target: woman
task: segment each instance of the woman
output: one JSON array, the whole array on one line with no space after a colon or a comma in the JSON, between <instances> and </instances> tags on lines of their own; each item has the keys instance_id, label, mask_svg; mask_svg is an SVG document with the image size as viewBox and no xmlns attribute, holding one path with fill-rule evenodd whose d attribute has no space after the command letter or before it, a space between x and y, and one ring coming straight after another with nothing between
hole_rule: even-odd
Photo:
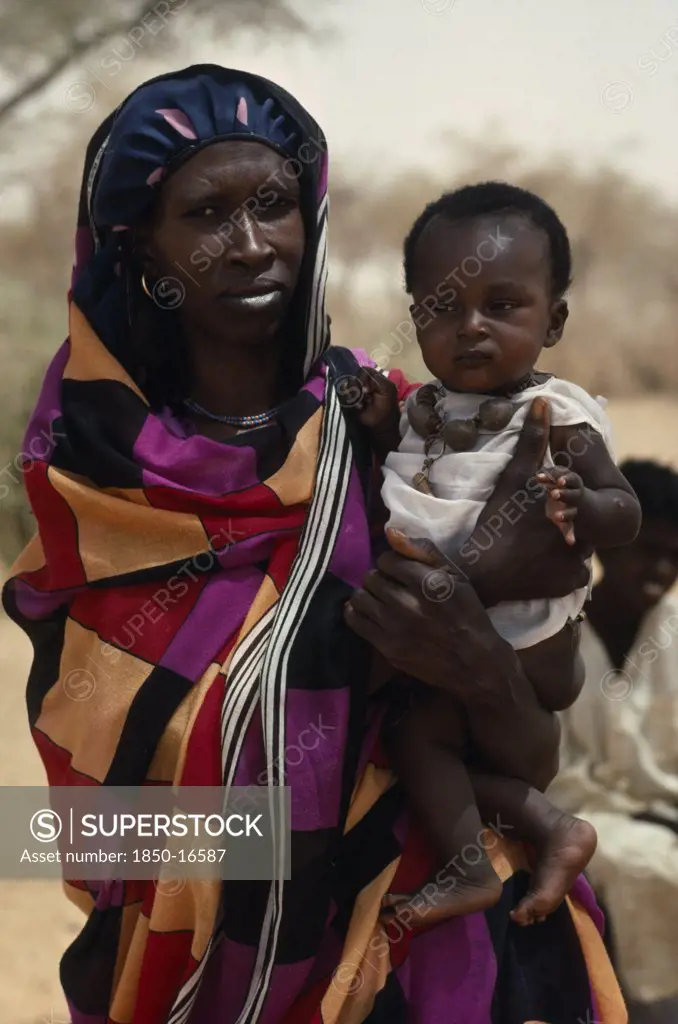
<instances>
[{"instance_id":1,"label":"woman","mask_svg":"<svg viewBox=\"0 0 678 1024\"><path fill-rule=\"evenodd\" d=\"M581 650L587 677L580 701L563 715L562 769L553 786L555 801L594 823L600 843L589 870L592 883L609 911L619 969L634 1024L667 1024L678 1018L678 980L675 969L676 943L678 939L678 693L678 600L670 592L678 577L678 472L651 461L629 460L620 467L637 494L642 507L643 525L637 539L630 546L599 553L604 575L593 591L588 620L583 627Z\"/></svg>"},{"instance_id":2,"label":"woman","mask_svg":"<svg viewBox=\"0 0 678 1024\"><path fill-rule=\"evenodd\" d=\"M256 76L203 65L153 80L135 91L96 134L88 150L82 191L68 340L51 365L28 433L51 429L54 448L30 467L26 482L41 532L19 561L5 594L6 609L32 637L37 652L28 687L29 718L52 785L170 783L185 785L288 784L292 787L292 877L289 883L191 883L176 893L144 883L67 886L89 917L60 968L75 1024L191 1022L463 1021L622 1021L623 1009L593 921L598 913L584 883L540 929L509 928L508 912L527 882L522 848L495 838L492 858L506 885L505 901L487 915L456 919L435 930L384 932L377 920L382 896L423 881L431 866L376 745L379 706L366 693L384 665L454 691L464 701L479 750L499 770L546 786L554 774L558 728L536 700L512 652L491 629L482 605L522 596L515 576L530 582L546 568L544 595L567 593L583 579L582 557L556 542L540 508L527 510L510 541L500 532L487 555L458 579L447 602L426 599L431 568L387 551L374 566L367 510L374 503L370 435L339 399L362 372L349 353L331 349L324 305L327 170L324 137L316 124L285 91ZM505 504L540 464L548 433L545 410L538 406L486 515ZM297 764L284 756L300 731L316 725L324 739ZM69 686L88 671L89 700L72 701Z\"/></svg>"}]
</instances>

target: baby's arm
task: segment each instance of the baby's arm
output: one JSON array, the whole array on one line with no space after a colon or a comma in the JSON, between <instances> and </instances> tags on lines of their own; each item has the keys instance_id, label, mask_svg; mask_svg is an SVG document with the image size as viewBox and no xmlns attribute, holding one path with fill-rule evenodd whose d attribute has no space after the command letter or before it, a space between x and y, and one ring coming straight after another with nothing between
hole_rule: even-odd
<instances>
[{"instance_id":1,"label":"baby's arm","mask_svg":"<svg viewBox=\"0 0 678 1024\"><path fill-rule=\"evenodd\" d=\"M634 541L640 527L641 515L639 503L633 490L615 464L600 434L587 424L551 428L550 445L556 469L542 472L537 478L550 490L547 513L563 531L569 543L574 543L574 529L578 540L588 541L595 548L622 546Z\"/></svg>"}]
</instances>

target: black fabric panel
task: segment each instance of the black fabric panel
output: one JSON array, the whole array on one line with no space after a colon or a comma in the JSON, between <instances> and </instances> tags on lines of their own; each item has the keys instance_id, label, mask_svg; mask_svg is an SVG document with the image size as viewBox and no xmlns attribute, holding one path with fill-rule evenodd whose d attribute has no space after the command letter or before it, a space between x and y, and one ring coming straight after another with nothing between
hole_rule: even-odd
<instances>
[{"instance_id":1,"label":"black fabric panel","mask_svg":"<svg viewBox=\"0 0 678 1024\"><path fill-rule=\"evenodd\" d=\"M359 893L383 871L401 852L401 846L393 831L393 825L403 805L403 795L399 785L394 785L379 799L355 827L341 839L337 854L333 882L333 898L339 909L332 923L335 930L342 938L346 935L354 903Z\"/></svg>"},{"instance_id":2,"label":"black fabric panel","mask_svg":"<svg viewBox=\"0 0 678 1024\"><path fill-rule=\"evenodd\" d=\"M80 934L63 955L60 964L60 977L62 985L68 996L80 1013L106 1018L110 1002L123 909L122 907L112 907L104 911L93 910Z\"/></svg>"},{"instance_id":3,"label":"black fabric panel","mask_svg":"<svg viewBox=\"0 0 678 1024\"><path fill-rule=\"evenodd\" d=\"M28 717L31 726L36 722L40 714L44 698L59 676L68 608L65 604L48 619L39 621L29 619L22 615L17 607L15 595L12 586L3 589L3 605L9 617L27 633L33 646L34 656L27 683L26 693Z\"/></svg>"},{"instance_id":4,"label":"black fabric panel","mask_svg":"<svg viewBox=\"0 0 678 1024\"><path fill-rule=\"evenodd\" d=\"M148 408L131 389L116 381L83 381L63 380L62 385L62 417L55 423L55 432L62 434L51 459L52 466L87 477L100 487L139 488L143 486L142 467L133 460L134 446L148 415Z\"/></svg>"},{"instance_id":5,"label":"black fabric panel","mask_svg":"<svg viewBox=\"0 0 678 1024\"><path fill-rule=\"evenodd\" d=\"M146 777L158 744L174 712L194 684L190 680L163 666L156 666L137 693L130 707L115 754L104 781L104 785L126 786L141 785Z\"/></svg>"},{"instance_id":6,"label":"black fabric panel","mask_svg":"<svg viewBox=\"0 0 678 1024\"><path fill-rule=\"evenodd\" d=\"M331 888L331 868L328 850L334 845L335 830L325 829L307 833L293 832L291 840L292 878L285 882L283 911L276 963L296 963L316 955L324 933L328 914ZM222 887L223 933L235 942L253 947L258 946L270 886L269 882L224 882Z\"/></svg>"},{"instance_id":7,"label":"black fabric panel","mask_svg":"<svg viewBox=\"0 0 678 1024\"><path fill-rule=\"evenodd\" d=\"M276 419L276 423L269 428L257 430L241 435L256 452L258 478L264 482L282 468L296 439L301 428L314 414L320 406L319 400L311 393L304 391L299 393L290 401L285 404Z\"/></svg>"},{"instance_id":8,"label":"black fabric panel","mask_svg":"<svg viewBox=\"0 0 678 1024\"><path fill-rule=\"evenodd\" d=\"M391 972L388 976L384 987L377 995L371 1012L365 1019L364 1024L413 1024L414 1019L410 1013L404 994L395 973Z\"/></svg>"},{"instance_id":9,"label":"black fabric panel","mask_svg":"<svg viewBox=\"0 0 678 1024\"><path fill-rule=\"evenodd\" d=\"M593 1020L589 980L581 948L572 919L564 902L544 923L521 927L510 920L508 913L527 891L530 874L520 871L504 886L504 893L499 903L485 914L492 935L498 967L498 974L492 1009L492 1024L523 1024L528 1020L547 1021L551 1024L569 1024Z\"/></svg>"},{"instance_id":10,"label":"black fabric panel","mask_svg":"<svg viewBox=\"0 0 678 1024\"><path fill-rule=\"evenodd\" d=\"M130 585L157 582L165 584L189 565L191 575L200 578L211 574L220 566L215 555L210 565L201 568L195 564L195 559L206 558L209 544L206 536L205 543L205 552L192 557L185 557L174 562L145 568L103 579L87 582L88 590L102 590ZM181 580L191 579L187 574Z\"/></svg>"},{"instance_id":11,"label":"black fabric panel","mask_svg":"<svg viewBox=\"0 0 678 1024\"><path fill-rule=\"evenodd\" d=\"M355 690L359 681L363 682L366 689L368 673L372 655L369 645L344 623L343 614L344 606L353 591L350 586L328 572L319 585L310 608L301 625L291 653L288 672L288 686L297 689L338 689L350 685Z\"/></svg>"},{"instance_id":12,"label":"black fabric panel","mask_svg":"<svg viewBox=\"0 0 678 1024\"><path fill-rule=\"evenodd\" d=\"M344 417L356 467L360 480L367 507L370 507L371 496L370 491L372 479L373 455L368 431L360 423L353 408L344 408ZM333 384L343 377L351 376L360 379L361 368L356 358L349 349L338 346L331 346L325 354L325 360L328 365L328 371Z\"/></svg>"}]
</instances>

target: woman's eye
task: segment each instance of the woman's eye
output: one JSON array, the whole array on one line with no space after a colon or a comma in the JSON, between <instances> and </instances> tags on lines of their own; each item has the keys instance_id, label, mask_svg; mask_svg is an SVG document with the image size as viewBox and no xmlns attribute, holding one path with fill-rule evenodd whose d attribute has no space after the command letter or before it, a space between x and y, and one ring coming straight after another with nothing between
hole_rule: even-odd
<instances>
[{"instance_id":1,"label":"woman's eye","mask_svg":"<svg viewBox=\"0 0 678 1024\"><path fill-rule=\"evenodd\" d=\"M266 210L276 213L284 213L292 209L298 208L298 200L288 196L278 195L263 211L265 216Z\"/></svg>"}]
</instances>

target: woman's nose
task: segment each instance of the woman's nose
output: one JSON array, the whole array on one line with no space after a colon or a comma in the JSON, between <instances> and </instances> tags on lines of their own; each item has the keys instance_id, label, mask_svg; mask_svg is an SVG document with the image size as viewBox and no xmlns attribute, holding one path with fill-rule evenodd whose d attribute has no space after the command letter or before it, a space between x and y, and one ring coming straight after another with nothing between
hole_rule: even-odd
<instances>
[{"instance_id":1,"label":"woman's nose","mask_svg":"<svg viewBox=\"0 0 678 1024\"><path fill-rule=\"evenodd\" d=\"M270 265L275 256L275 250L256 219L248 212L244 212L232 236L231 243L226 250L226 257L231 263L255 269Z\"/></svg>"}]
</instances>

